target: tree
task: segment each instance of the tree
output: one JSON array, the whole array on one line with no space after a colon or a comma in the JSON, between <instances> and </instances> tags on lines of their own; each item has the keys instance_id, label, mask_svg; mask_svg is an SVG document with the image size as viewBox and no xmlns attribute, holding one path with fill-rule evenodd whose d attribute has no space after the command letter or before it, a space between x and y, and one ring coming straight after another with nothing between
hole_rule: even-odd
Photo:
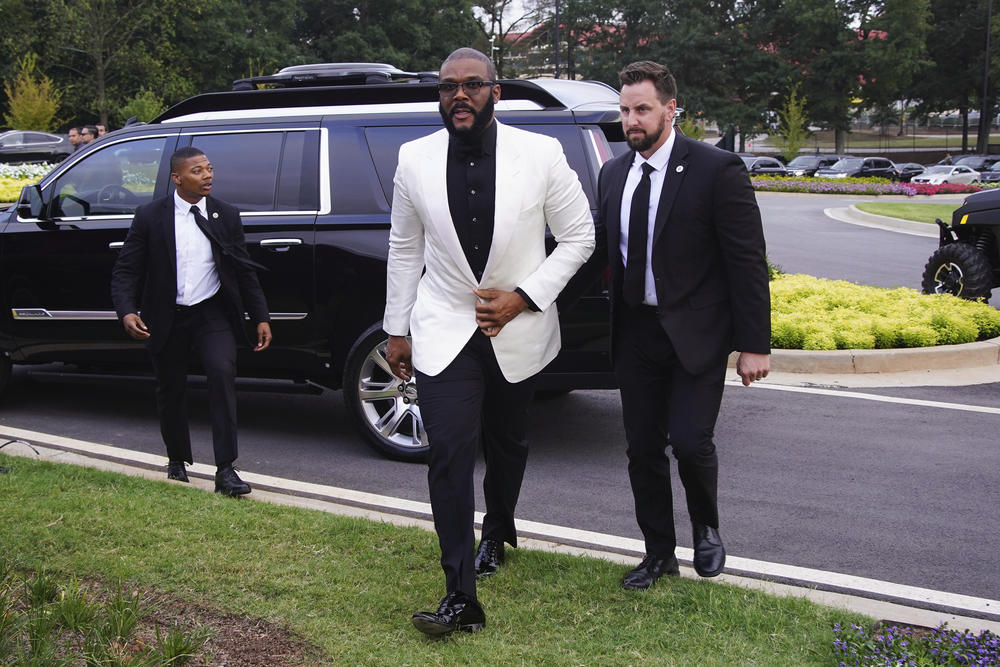
<instances>
[{"instance_id":1,"label":"tree","mask_svg":"<svg viewBox=\"0 0 1000 667\"><path fill-rule=\"evenodd\" d=\"M415 0L301 0L301 14L295 37L304 44L303 50L307 59L314 62L349 62L368 61L388 63L410 71L437 70L445 56L459 46L476 46L485 50L483 37L468 0L433 0L426 2Z\"/></svg>"},{"instance_id":2,"label":"tree","mask_svg":"<svg viewBox=\"0 0 1000 667\"><path fill-rule=\"evenodd\" d=\"M790 88L785 103L778 112L780 122L774 140L786 161L791 161L805 144L810 134L806 112L806 99L798 95L799 83Z\"/></svg>"},{"instance_id":3,"label":"tree","mask_svg":"<svg viewBox=\"0 0 1000 667\"><path fill-rule=\"evenodd\" d=\"M55 87L51 79L45 75L37 72L37 56L30 52L20 60L19 70L12 83L8 80L4 84L4 90L8 99L8 112L4 114L4 122L12 128L27 130L54 131L57 124L56 115L59 109L61 93Z\"/></svg>"},{"instance_id":4,"label":"tree","mask_svg":"<svg viewBox=\"0 0 1000 667\"><path fill-rule=\"evenodd\" d=\"M73 56L62 61L63 65L78 75L78 80L88 91L91 102L88 106L99 116L101 123L108 124L112 102L108 90L124 54L128 52L138 33L161 17L167 4L159 0L53 0L53 7L59 19L59 34L62 47Z\"/></svg>"}]
</instances>

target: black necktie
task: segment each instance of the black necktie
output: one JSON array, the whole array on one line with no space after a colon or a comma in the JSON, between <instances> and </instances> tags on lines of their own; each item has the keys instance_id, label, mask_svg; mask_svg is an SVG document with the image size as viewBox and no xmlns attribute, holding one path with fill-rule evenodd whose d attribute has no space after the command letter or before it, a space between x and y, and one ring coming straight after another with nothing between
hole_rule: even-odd
<instances>
[{"instance_id":1,"label":"black necktie","mask_svg":"<svg viewBox=\"0 0 1000 667\"><path fill-rule=\"evenodd\" d=\"M268 270L266 267L237 252L233 252L216 236L215 231L211 227L208 221L201 212L197 205L192 205L190 208L198 227L214 246L218 247L222 254L230 257L236 262L249 268Z\"/></svg>"},{"instance_id":2,"label":"black necktie","mask_svg":"<svg viewBox=\"0 0 1000 667\"><path fill-rule=\"evenodd\" d=\"M646 249L648 236L649 208L651 187L650 174L655 169L648 163L643 163L642 167L643 173L640 181L633 194L630 211L628 244L623 289L623 298L629 306L637 306L643 303L645 282Z\"/></svg>"}]
</instances>

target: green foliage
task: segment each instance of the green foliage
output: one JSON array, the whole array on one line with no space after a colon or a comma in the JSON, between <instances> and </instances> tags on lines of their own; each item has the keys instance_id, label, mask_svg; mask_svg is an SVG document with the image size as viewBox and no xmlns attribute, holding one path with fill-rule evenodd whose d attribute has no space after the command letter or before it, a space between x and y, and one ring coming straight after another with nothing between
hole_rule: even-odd
<instances>
[{"instance_id":1,"label":"green foliage","mask_svg":"<svg viewBox=\"0 0 1000 667\"><path fill-rule=\"evenodd\" d=\"M174 624L163 634L157 625L155 641L150 645L137 635L139 624L152 608L147 598L135 591L129 592L121 585L105 597L86 591L75 576L65 585L59 585L59 579L45 570L19 577L11 561L0 556L0 665L9 665L47 667L84 664L88 667L151 667L188 664L203 653L205 643L213 631L205 626L190 630Z\"/></svg>"},{"instance_id":2,"label":"green foliage","mask_svg":"<svg viewBox=\"0 0 1000 667\"><path fill-rule=\"evenodd\" d=\"M45 131L54 131L58 122L55 115L59 112L61 93L49 77L37 71L37 55L28 52L19 62L17 73L12 82L5 81L4 90L8 100L8 111L4 115L4 122L13 129Z\"/></svg>"},{"instance_id":3,"label":"green foliage","mask_svg":"<svg viewBox=\"0 0 1000 667\"><path fill-rule=\"evenodd\" d=\"M771 281L772 325L772 347L779 349L831 350L836 349L879 349L958 344L993 338L1000 332L1000 312L987 304L967 301L948 295L925 295L908 288L887 289L858 285L843 281L831 281L800 274L783 274Z\"/></svg>"},{"instance_id":4,"label":"green foliage","mask_svg":"<svg viewBox=\"0 0 1000 667\"><path fill-rule=\"evenodd\" d=\"M252 501L239 503L198 489L29 459L17 459L16 474L4 476L5 518L18 529L3 534L5 554L35 568L48 564L62 572L113 580L122 577L142 587L191 599L194 604L222 609L228 613L276 620L323 651L314 664L450 665L471 664L620 665L625 664L728 665L737 664L786 665L814 664L829 651L829 628L836 622L870 622L852 613L718 582L678 578L639 595L620 589L623 565L598 559L521 549L508 551L504 577L484 583L478 591L489 619L486 632L432 641L412 628L408 619L415 610L435 607L442 590L438 543L431 531ZM60 514L65 519L56 526L49 525ZM713 647L707 664L705 646ZM10 459L0 452L0 466Z\"/></svg>"},{"instance_id":5,"label":"green foliage","mask_svg":"<svg viewBox=\"0 0 1000 667\"><path fill-rule=\"evenodd\" d=\"M702 124L698 123L690 116L686 115L683 121L678 126L681 132L686 136L697 141L701 141L705 136L705 130Z\"/></svg>"},{"instance_id":6,"label":"green foliage","mask_svg":"<svg viewBox=\"0 0 1000 667\"><path fill-rule=\"evenodd\" d=\"M801 149L806 143L810 135L808 128L809 121L806 111L807 100L799 95L799 84L790 88L785 103L778 112L780 120L779 126L774 136L774 140L786 161L790 161L796 157Z\"/></svg>"},{"instance_id":7,"label":"green foliage","mask_svg":"<svg viewBox=\"0 0 1000 667\"><path fill-rule=\"evenodd\" d=\"M160 97L150 90L143 88L123 105L118 111L118 122L121 124L133 117L142 122L148 122L166 110L166 106Z\"/></svg>"},{"instance_id":8,"label":"green foliage","mask_svg":"<svg viewBox=\"0 0 1000 667\"><path fill-rule=\"evenodd\" d=\"M196 657L212 634L208 628L202 627L190 632L177 625L171 625L165 634L161 634L160 629L156 629L157 654L162 665L183 665L187 664Z\"/></svg>"},{"instance_id":9,"label":"green foliage","mask_svg":"<svg viewBox=\"0 0 1000 667\"><path fill-rule=\"evenodd\" d=\"M954 211L959 204L942 204L895 202L860 202L854 205L860 210L878 215L933 224L939 218L950 223Z\"/></svg>"}]
</instances>

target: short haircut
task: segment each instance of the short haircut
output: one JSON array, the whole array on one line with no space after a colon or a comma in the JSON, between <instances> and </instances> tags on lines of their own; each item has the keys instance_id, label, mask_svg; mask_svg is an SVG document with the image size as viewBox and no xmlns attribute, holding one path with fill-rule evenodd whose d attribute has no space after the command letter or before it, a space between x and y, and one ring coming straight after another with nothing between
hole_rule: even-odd
<instances>
[{"instance_id":1,"label":"short haircut","mask_svg":"<svg viewBox=\"0 0 1000 667\"><path fill-rule=\"evenodd\" d=\"M495 67L491 59L481 52L470 47L461 47L452 52L442 63L442 68L447 64L454 61L466 59L471 59L476 60L486 65L489 80L496 80L496 72Z\"/></svg>"},{"instance_id":2,"label":"short haircut","mask_svg":"<svg viewBox=\"0 0 1000 667\"><path fill-rule=\"evenodd\" d=\"M183 162L190 158L206 154L200 149L189 145L178 149L170 156L170 169L171 173L178 173L178 170Z\"/></svg>"},{"instance_id":3,"label":"short haircut","mask_svg":"<svg viewBox=\"0 0 1000 667\"><path fill-rule=\"evenodd\" d=\"M97 132L96 127L95 127L91 125L87 125L82 128L82 132L85 132L94 135L96 138Z\"/></svg>"},{"instance_id":4,"label":"short haircut","mask_svg":"<svg viewBox=\"0 0 1000 667\"><path fill-rule=\"evenodd\" d=\"M647 80L652 82L657 93L658 99L665 104L670 100L676 98L677 90L675 79L666 67L655 62L649 61L640 61L629 64L619 72L619 81L622 87L640 83Z\"/></svg>"}]
</instances>

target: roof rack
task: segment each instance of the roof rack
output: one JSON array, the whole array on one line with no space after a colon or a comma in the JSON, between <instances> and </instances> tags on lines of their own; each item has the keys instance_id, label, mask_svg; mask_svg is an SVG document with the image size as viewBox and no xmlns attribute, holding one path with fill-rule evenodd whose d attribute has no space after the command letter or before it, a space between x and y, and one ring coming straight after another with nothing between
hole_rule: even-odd
<instances>
[{"instance_id":1,"label":"roof rack","mask_svg":"<svg viewBox=\"0 0 1000 667\"><path fill-rule=\"evenodd\" d=\"M384 84L399 82L414 82L419 83L436 82L439 76L434 72L407 72L388 64L380 63L318 63L285 67L274 74L237 79L233 81L232 90L237 91L257 90L261 85L270 88L279 88L329 86L349 86Z\"/></svg>"}]
</instances>

